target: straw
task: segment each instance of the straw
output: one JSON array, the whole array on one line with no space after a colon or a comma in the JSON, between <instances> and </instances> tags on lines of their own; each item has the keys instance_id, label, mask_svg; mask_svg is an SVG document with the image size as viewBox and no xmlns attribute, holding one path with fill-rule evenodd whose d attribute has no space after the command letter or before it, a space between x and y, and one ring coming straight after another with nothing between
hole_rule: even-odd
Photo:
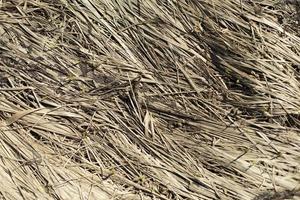
<instances>
[{"instance_id":1,"label":"straw","mask_svg":"<svg viewBox=\"0 0 300 200\"><path fill-rule=\"evenodd\" d=\"M295 1L188 0L184 1L124 0L46 1L0 1L0 8L0 168L0 198L7 199L257 199L271 199L300 198L300 70L299 3Z\"/></svg>"}]
</instances>

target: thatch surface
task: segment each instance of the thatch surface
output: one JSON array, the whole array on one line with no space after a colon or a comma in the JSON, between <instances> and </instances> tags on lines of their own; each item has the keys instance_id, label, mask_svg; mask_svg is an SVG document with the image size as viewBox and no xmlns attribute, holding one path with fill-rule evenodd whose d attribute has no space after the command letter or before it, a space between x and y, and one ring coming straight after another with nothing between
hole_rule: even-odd
<instances>
[{"instance_id":1,"label":"thatch surface","mask_svg":"<svg viewBox=\"0 0 300 200\"><path fill-rule=\"evenodd\" d=\"M292 1L188 0L183 1L145 0L74 0L10 1L2 0L0 4L0 110L1 123L0 142L0 199L255 199L270 199L299 198L300 194L300 40L299 34L300 12Z\"/></svg>"}]
</instances>

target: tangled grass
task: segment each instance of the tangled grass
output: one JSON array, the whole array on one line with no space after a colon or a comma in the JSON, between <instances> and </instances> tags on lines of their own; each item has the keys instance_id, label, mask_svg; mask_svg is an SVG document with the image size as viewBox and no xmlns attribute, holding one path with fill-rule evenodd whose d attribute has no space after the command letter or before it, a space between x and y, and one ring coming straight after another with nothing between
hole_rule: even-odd
<instances>
[{"instance_id":1,"label":"tangled grass","mask_svg":"<svg viewBox=\"0 0 300 200\"><path fill-rule=\"evenodd\" d=\"M0 5L0 164L0 199L266 199L300 198L300 33L299 29L300 19L298 1L186 0L40 0L1 0Z\"/></svg>"}]
</instances>

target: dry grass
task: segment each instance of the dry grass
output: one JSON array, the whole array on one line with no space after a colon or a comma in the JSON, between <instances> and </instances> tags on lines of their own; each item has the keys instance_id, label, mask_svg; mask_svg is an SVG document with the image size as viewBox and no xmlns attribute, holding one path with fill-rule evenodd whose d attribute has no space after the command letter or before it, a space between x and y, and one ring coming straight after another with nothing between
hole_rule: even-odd
<instances>
[{"instance_id":1,"label":"dry grass","mask_svg":"<svg viewBox=\"0 0 300 200\"><path fill-rule=\"evenodd\" d=\"M1 0L0 5L0 146L0 199L255 199L272 199L299 198L300 178L300 46L298 12L292 1L188 0L181 1L149 0L75 0L11 1Z\"/></svg>"}]
</instances>

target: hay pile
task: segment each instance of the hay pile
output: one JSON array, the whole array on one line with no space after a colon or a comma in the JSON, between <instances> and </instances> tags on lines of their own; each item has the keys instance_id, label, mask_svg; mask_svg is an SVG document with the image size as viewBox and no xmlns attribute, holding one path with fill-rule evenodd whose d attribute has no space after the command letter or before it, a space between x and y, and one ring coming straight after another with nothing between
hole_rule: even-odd
<instances>
[{"instance_id":1,"label":"hay pile","mask_svg":"<svg viewBox=\"0 0 300 200\"><path fill-rule=\"evenodd\" d=\"M299 35L300 11L296 1L187 0L183 1L167 0L46 0L40 1L2 0L0 4L0 143L0 199L219 199L269 199L300 198L300 39Z\"/></svg>"}]
</instances>

